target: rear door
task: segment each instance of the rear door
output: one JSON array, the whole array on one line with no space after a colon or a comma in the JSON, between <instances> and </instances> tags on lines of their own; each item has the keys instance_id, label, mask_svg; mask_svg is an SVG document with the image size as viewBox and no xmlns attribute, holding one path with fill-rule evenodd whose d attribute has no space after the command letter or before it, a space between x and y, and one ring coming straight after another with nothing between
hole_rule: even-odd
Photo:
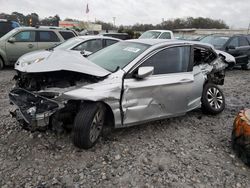
<instances>
[{"instance_id":1,"label":"rear door","mask_svg":"<svg viewBox=\"0 0 250 188\"><path fill-rule=\"evenodd\" d=\"M190 46L181 46L177 47L173 47L160 50L143 62L139 67L148 66L154 66L154 74L144 79L138 80L134 76L138 70L138 67L131 71L124 80L124 93L122 101L122 107L124 114L123 124L127 126L146 121L163 118L164 117L170 117L185 113L188 109L188 100L194 80L193 71L189 70L190 56Z\"/></svg>"},{"instance_id":2,"label":"rear door","mask_svg":"<svg viewBox=\"0 0 250 188\"><path fill-rule=\"evenodd\" d=\"M59 38L55 32L53 31L36 31L37 33L37 38L36 38L38 42L38 49L45 49L50 48L56 46L61 43L60 39Z\"/></svg>"},{"instance_id":3,"label":"rear door","mask_svg":"<svg viewBox=\"0 0 250 188\"><path fill-rule=\"evenodd\" d=\"M36 50L37 50L38 46L36 40L35 42L36 35L35 31L21 31L19 32L13 36L11 37L15 38L15 42L11 43L10 42L6 42L6 51L8 59L11 62L15 62L18 58L26 53Z\"/></svg>"}]
</instances>

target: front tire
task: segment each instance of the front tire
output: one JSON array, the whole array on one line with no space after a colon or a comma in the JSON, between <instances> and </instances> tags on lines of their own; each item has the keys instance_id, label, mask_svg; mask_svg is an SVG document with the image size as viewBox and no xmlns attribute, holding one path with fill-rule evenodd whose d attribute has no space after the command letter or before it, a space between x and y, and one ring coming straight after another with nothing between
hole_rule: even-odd
<instances>
[{"instance_id":1,"label":"front tire","mask_svg":"<svg viewBox=\"0 0 250 188\"><path fill-rule=\"evenodd\" d=\"M203 112L214 115L221 113L224 110L225 106L225 99L224 95L222 91L217 85L209 83L204 86L202 96L201 102L202 104L202 108Z\"/></svg>"},{"instance_id":2,"label":"front tire","mask_svg":"<svg viewBox=\"0 0 250 188\"><path fill-rule=\"evenodd\" d=\"M84 102L81 106L79 111L75 118L74 122L73 133L73 142L75 146L84 149L88 149L94 146L98 140L99 137L101 133L102 129L104 125L105 115L105 109L104 105L100 103L88 102Z\"/></svg>"}]
</instances>

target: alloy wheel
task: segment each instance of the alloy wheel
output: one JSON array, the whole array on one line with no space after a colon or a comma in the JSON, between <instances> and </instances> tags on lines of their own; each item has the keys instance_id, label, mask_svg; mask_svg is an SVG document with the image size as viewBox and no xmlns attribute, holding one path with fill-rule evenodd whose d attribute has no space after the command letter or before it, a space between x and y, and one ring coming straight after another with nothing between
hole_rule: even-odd
<instances>
[{"instance_id":1,"label":"alloy wheel","mask_svg":"<svg viewBox=\"0 0 250 188\"><path fill-rule=\"evenodd\" d=\"M208 89L207 92L207 99L211 107L217 110L219 110L221 107L223 103L223 97L221 93L217 88L213 87L212 87Z\"/></svg>"}]
</instances>

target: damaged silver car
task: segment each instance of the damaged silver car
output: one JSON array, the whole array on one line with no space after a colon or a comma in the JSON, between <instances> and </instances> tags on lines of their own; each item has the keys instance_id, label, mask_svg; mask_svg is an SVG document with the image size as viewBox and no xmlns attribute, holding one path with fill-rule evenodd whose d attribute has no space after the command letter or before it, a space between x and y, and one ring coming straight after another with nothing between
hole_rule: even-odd
<instances>
[{"instance_id":1,"label":"damaged silver car","mask_svg":"<svg viewBox=\"0 0 250 188\"><path fill-rule=\"evenodd\" d=\"M31 61L20 60L16 65L17 74L15 77L16 85L9 95L10 100L17 108L11 112L21 124L33 130L58 126L72 128L73 142L77 147L88 149L95 145L104 126L114 126L116 129L140 124L150 121L183 115L187 112L201 107L204 112L211 114L217 114L223 111L225 107L225 101L223 93L217 85L223 85L225 76L224 70L227 65L209 45L184 41L139 39L120 42L95 53L86 58L80 54L62 53L58 51L45 58L35 58Z\"/></svg>"}]
</instances>

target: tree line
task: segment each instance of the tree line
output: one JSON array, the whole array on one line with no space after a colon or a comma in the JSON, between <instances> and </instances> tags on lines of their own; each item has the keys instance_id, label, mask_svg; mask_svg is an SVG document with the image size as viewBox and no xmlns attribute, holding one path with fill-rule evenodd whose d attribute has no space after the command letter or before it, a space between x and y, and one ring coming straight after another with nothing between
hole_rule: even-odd
<instances>
[{"instance_id":1,"label":"tree line","mask_svg":"<svg viewBox=\"0 0 250 188\"><path fill-rule=\"evenodd\" d=\"M59 16L58 15L46 17L47 18L40 19L38 14L37 13L33 13L26 15L23 14L18 12L12 12L11 14L1 13L0 14L0 19L5 19L13 21L17 21L20 25L25 26L34 26L38 25L51 26L57 26L59 25L59 21L61 20Z\"/></svg>"},{"instance_id":2,"label":"tree line","mask_svg":"<svg viewBox=\"0 0 250 188\"><path fill-rule=\"evenodd\" d=\"M103 30L117 30L121 31L126 30L139 31L143 31L155 29L164 29L169 30L189 28L206 29L210 29L214 28L219 29L227 29L229 28L227 24L222 20L217 20L209 18L197 17L199 18L188 17L186 18L181 18L171 19L164 21L159 24L154 25L152 24L142 24L138 23L133 25L128 26L124 26L122 25L118 27L111 23L107 23L99 20L100 21L95 21L96 24L101 24ZM33 25L58 26L61 19L60 19L59 15L51 16L41 19L37 13L33 13L26 15L23 14L18 12L14 12L10 14L1 13L0 15L0 19L7 19L19 22L21 25L26 26ZM74 19L66 18L65 21L80 21Z\"/></svg>"}]
</instances>

